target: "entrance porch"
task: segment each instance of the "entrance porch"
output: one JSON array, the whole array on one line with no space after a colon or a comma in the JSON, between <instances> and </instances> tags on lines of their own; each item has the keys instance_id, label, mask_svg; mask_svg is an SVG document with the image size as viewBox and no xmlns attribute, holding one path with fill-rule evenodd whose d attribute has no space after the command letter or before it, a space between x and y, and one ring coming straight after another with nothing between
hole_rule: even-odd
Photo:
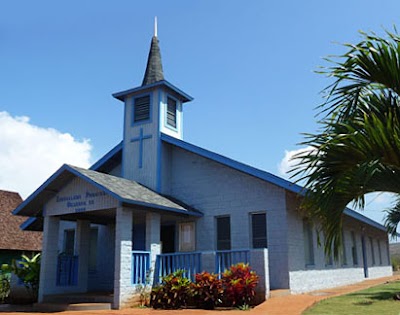
<instances>
[{"instance_id":1,"label":"entrance porch","mask_svg":"<svg viewBox=\"0 0 400 315\"><path fill-rule=\"evenodd\" d=\"M94 211L85 213L84 218L79 214L45 217L44 230L47 234L46 243L48 248L59 248L55 251L45 250L42 260L41 282L39 298L41 303L54 301L54 295L59 296L66 293L79 297L93 296L94 292L99 296L108 296L107 301L112 295L112 307L116 309L125 308L137 304L138 285L152 285L160 283L163 277L179 269L185 270L184 276L193 280L195 274L204 271L219 273L239 262L249 263L260 276L259 293L266 298L269 289L267 249L252 250L248 249L219 251L196 251L180 252L176 250L182 247L182 226L195 225L195 221L185 216L167 214L122 207L105 212ZM175 233L162 233L165 229ZM74 231L74 239L71 240L71 231ZM93 237L93 230L97 231L97 236ZM68 247L73 242L73 251Z\"/></svg>"}]
</instances>

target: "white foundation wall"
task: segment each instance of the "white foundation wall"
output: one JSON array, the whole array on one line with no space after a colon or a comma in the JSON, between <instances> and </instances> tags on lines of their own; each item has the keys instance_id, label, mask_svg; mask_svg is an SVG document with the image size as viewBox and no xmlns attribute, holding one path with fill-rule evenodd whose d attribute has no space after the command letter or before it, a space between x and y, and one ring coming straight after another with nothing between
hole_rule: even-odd
<instances>
[{"instance_id":1,"label":"white foundation wall","mask_svg":"<svg viewBox=\"0 0 400 315\"><path fill-rule=\"evenodd\" d=\"M322 289L326 289L363 281L364 279L364 273L363 268L347 268L345 269L337 269L315 270L305 270L293 271L289 272L290 283L291 289L291 293L298 294L312 291Z\"/></svg>"}]
</instances>

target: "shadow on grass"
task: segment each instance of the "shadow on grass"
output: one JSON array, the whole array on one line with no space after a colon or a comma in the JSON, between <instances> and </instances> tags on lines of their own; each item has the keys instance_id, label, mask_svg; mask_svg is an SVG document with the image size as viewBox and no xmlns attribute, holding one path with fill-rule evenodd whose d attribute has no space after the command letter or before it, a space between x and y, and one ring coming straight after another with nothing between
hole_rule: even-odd
<instances>
[{"instance_id":1,"label":"shadow on grass","mask_svg":"<svg viewBox=\"0 0 400 315\"><path fill-rule=\"evenodd\" d=\"M368 300L380 300L378 301L387 300L393 300L393 296L397 293L399 293L399 291L397 290L387 290L389 291L384 291L365 293L354 293L349 296L354 297L364 298Z\"/></svg>"}]
</instances>

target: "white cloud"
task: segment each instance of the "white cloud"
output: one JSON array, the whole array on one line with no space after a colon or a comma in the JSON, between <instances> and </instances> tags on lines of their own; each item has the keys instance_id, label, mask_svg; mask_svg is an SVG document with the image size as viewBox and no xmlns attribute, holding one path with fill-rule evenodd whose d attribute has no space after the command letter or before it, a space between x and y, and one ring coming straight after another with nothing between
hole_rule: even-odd
<instances>
[{"instance_id":1,"label":"white cloud","mask_svg":"<svg viewBox=\"0 0 400 315\"><path fill-rule=\"evenodd\" d=\"M294 161L293 158L297 154L312 150L312 147L308 146L310 147L305 147L295 150L293 150L289 151L285 150L285 155L278 165L278 171L281 177L289 178L291 174L288 174L288 171L292 169L295 164L297 164L297 161Z\"/></svg>"},{"instance_id":2,"label":"white cloud","mask_svg":"<svg viewBox=\"0 0 400 315\"><path fill-rule=\"evenodd\" d=\"M87 167L90 165L91 151L92 148L88 140L78 141L73 136L68 133L63 133L51 128L44 128L36 126L30 123L29 118L25 116L19 117L12 117L8 112L0 112L0 189L15 191L20 193L24 199L37 188L64 163L71 164L82 167Z\"/></svg>"}]
</instances>

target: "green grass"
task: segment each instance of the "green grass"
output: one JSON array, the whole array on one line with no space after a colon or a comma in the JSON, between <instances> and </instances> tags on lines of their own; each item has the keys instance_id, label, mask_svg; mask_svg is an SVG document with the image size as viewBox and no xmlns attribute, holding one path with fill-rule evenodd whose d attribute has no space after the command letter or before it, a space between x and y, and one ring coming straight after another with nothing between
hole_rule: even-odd
<instances>
[{"instance_id":1,"label":"green grass","mask_svg":"<svg viewBox=\"0 0 400 315\"><path fill-rule=\"evenodd\" d=\"M380 314L389 315L400 315L400 301L393 300L393 295L400 292L400 281L397 281L381 285L368 289L337 297L321 301L314 306L304 312L303 315L330 315L334 314L359 315L376 315Z\"/></svg>"}]
</instances>

